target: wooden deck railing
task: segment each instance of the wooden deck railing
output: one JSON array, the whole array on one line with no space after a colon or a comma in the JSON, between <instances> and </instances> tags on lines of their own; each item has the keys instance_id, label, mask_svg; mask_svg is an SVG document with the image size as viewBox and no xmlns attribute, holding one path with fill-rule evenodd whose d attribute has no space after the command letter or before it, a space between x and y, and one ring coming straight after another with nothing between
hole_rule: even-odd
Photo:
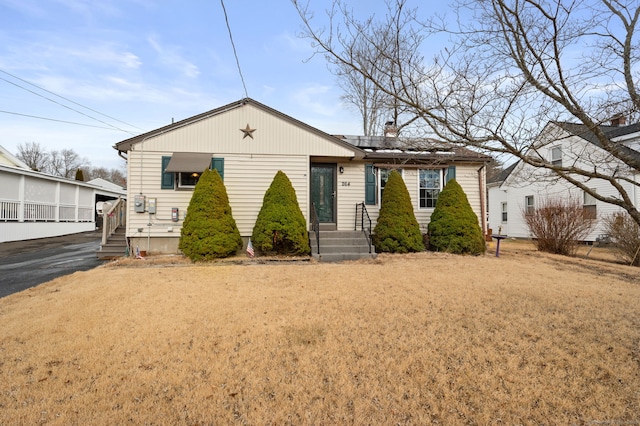
<instances>
[{"instance_id":1,"label":"wooden deck railing","mask_svg":"<svg viewBox=\"0 0 640 426\"><path fill-rule=\"evenodd\" d=\"M120 226L125 226L126 222L126 201L120 198L114 203L108 211L103 210L103 222L102 245L106 244L108 239L115 231Z\"/></svg>"}]
</instances>

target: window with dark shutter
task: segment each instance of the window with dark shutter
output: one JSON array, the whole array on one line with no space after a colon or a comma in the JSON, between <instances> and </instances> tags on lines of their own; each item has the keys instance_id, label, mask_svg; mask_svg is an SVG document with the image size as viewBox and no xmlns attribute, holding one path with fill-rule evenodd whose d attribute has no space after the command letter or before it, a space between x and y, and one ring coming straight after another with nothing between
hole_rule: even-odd
<instances>
[{"instance_id":1,"label":"window with dark shutter","mask_svg":"<svg viewBox=\"0 0 640 426\"><path fill-rule=\"evenodd\" d=\"M224 158L212 158L211 163L211 169L213 170L217 170L219 174L223 181L224 181Z\"/></svg>"},{"instance_id":2,"label":"window with dark shutter","mask_svg":"<svg viewBox=\"0 0 640 426\"><path fill-rule=\"evenodd\" d=\"M456 167L454 166L449 166L446 172L445 181L445 185L452 179L456 179Z\"/></svg>"}]
</instances>

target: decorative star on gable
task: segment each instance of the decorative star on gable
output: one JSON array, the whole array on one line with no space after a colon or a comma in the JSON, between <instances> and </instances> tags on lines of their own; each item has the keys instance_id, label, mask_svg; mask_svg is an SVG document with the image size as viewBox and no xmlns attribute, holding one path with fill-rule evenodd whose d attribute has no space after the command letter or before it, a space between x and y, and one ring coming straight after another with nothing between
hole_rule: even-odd
<instances>
[{"instance_id":1,"label":"decorative star on gable","mask_svg":"<svg viewBox=\"0 0 640 426\"><path fill-rule=\"evenodd\" d=\"M251 129L251 128L248 123L246 126L246 128L242 129L238 129L244 133L242 140L243 138L244 140L247 136L253 139L253 135L252 133L257 129Z\"/></svg>"}]
</instances>

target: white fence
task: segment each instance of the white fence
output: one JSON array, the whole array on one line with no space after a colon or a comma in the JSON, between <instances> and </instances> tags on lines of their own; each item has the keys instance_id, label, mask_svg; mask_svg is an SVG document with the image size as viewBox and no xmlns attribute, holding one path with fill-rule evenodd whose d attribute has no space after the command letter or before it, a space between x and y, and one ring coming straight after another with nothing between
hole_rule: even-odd
<instances>
[{"instance_id":1,"label":"white fence","mask_svg":"<svg viewBox=\"0 0 640 426\"><path fill-rule=\"evenodd\" d=\"M19 221L20 202L16 201L10 201L0 200L0 221Z\"/></svg>"},{"instance_id":2,"label":"white fence","mask_svg":"<svg viewBox=\"0 0 640 426\"><path fill-rule=\"evenodd\" d=\"M60 205L49 203L22 202L11 200L0 200L0 221L9 222L94 222L94 210L93 206Z\"/></svg>"}]
</instances>

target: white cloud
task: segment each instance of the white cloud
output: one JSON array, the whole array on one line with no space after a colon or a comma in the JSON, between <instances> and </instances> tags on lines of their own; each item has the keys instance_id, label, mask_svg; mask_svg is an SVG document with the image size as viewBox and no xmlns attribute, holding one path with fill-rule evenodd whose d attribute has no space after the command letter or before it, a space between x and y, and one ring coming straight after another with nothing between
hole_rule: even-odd
<instances>
[{"instance_id":1,"label":"white cloud","mask_svg":"<svg viewBox=\"0 0 640 426\"><path fill-rule=\"evenodd\" d=\"M334 116L336 111L335 106L327 103L324 98L329 94L331 87L324 85L312 85L299 90L291 95L291 99L302 108L324 116Z\"/></svg>"},{"instance_id":2,"label":"white cloud","mask_svg":"<svg viewBox=\"0 0 640 426\"><path fill-rule=\"evenodd\" d=\"M200 74L199 68L193 63L182 57L182 56L179 52L179 47L170 45L168 46L161 45L159 41L153 36L148 37L148 41L151 46L158 54L160 63L180 72L185 76L192 79L197 78Z\"/></svg>"}]
</instances>

